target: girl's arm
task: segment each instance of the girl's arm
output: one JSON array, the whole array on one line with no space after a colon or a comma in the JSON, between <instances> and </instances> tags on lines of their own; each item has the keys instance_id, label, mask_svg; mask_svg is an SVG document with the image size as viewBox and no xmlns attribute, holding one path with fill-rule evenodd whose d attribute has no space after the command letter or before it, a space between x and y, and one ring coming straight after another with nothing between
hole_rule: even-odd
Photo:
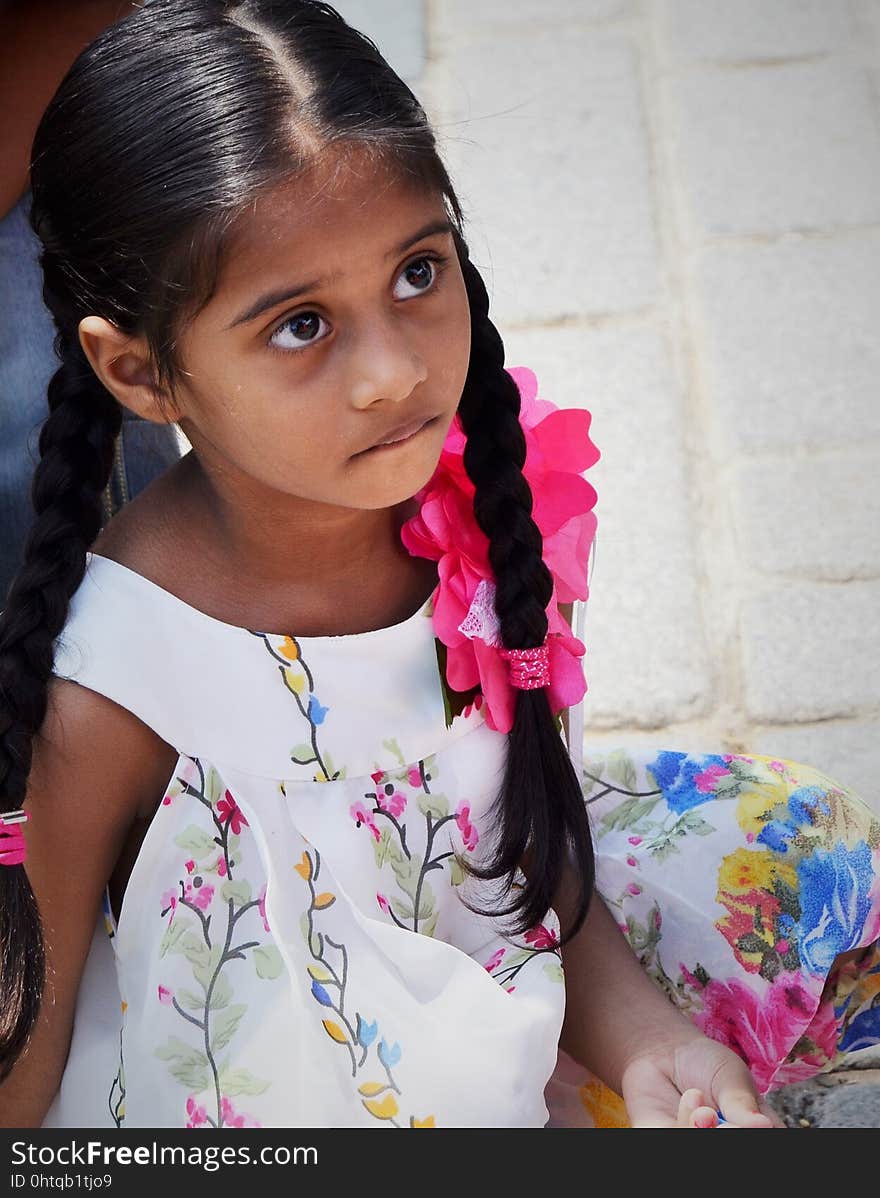
<instances>
[{"instance_id":1,"label":"girl's arm","mask_svg":"<svg viewBox=\"0 0 880 1198\"><path fill-rule=\"evenodd\" d=\"M40 1127L60 1084L70 1044L77 995L100 909L101 897L135 817L154 813L177 759L176 753L133 715L106 698L75 683L53 677L49 687L49 707L41 732L33 741L33 760L24 807L30 818L23 826L27 847L25 868L39 908L46 948L46 980L40 1013L27 1049L0 1088L0 1127Z\"/></svg>"},{"instance_id":2,"label":"girl's arm","mask_svg":"<svg viewBox=\"0 0 880 1198\"><path fill-rule=\"evenodd\" d=\"M766 1107L763 1114L754 1083L743 1061L729 1049L703 1035L666 997L644 970L598 893L594 892L588 915L578 934L561 949L566 989L566 1006L559 1047L624 1098L633 1126L707 1126L719 1108L730 1122L755 1127L778 1125L779 1121ZM575 891L573 867L569 866L554 906L564 926L570 922ZM571 746L568 709L563 714L567 745ZM560 605L560 610L571 625L572 605Z\"/></svg>"},{"instance_id":3,"label":"girl's arm","mask_svg":"<svg viewBox=\"0 0 880 1198\"><path fill-rule=\"evenodd\" d=\"M559 1044L567 1053L593 1072L615 1091L621 1094L621 1079L628 1057L628 1029L635 1032L635 1048L651 1037L653 1027L658 1035L667 1029L680 1030L683 1018L645 973L598 894L594 894L589 913L580 933L561 950L566 979L566 1015ZM571 626L574 605L560 603L560 612ZM569 709L564 709L563 720L567 742L570 747ZM627 1017L620 1019L621 992L626 994Z\"/></svg>"},{"instance_id":4,"label":"girl's arm","mask_svg":"<svg viewBox=\"0 0 880 1198\"><path fill-rule=\"evenodd\" d=\"M759 1128L782 1126L781 1120L760 1097L746 1063L728 1047L706 1036L659 990L639 962L597 892L581 931L561 949L566 987L566 1006L559 1046L623 1097L632 1127L711 1127L717 1122L716 1110L732 1125ZM569 921L574 871L570 865L554 907L564 924Z\"/></svg>"},{"instance_id":5,"label":"girl's arm","mask_svg":"<svg viewBox=\"0 0 880 1198\"><path fill-rule=\"evenodd\" d=\"M619 1094L623 1093L623 1077L630 1061L648 1045L662 1043L670 1037L700 1035L647 975L598 893L594 892L588 915L580 931L561 951L566 982L566 1009L559 1046Z\"/></svg>"}]
</instances>

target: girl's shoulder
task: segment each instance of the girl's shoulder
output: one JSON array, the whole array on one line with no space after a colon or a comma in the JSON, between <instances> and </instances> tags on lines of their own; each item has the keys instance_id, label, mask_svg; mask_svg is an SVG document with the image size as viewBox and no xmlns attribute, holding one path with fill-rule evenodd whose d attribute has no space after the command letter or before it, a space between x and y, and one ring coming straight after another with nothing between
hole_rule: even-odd
<instances>
[{"instance_id":1,"label":"girl's shoulder","mask_svg":"<svg viewBox=\"0 0 880 1198\"><path fill-rule=\"evenodd\" d=\"M59 785L67 803L79 813L81 831L88 840L88 827L102 820L118 826L120 836L134 820L152 817L177 760L178 752L130 710L99 691L66 678L53 676L48 683L46 715L39 735L34 742L28 801L33 806L35 793L51 795ZM76 797L82 795L99 806L93 811Z\"/></svg>"},{"instance_id":2,"label":"girl's shoulder","mask_svg":"<svg viewBox=\"0 0 880 1198\"><path fill-rule=\"evenodd\" d=\"M112 560L161 586L168 580L180 575L180 562L190 557L192 546L185 543L184 530L187 524L176 482L177 468L171 467L151 482L146 488L120 508L104 526L90 547L93 554Z\"/></svg>"},{"instance_id":3,"label":"girl's shoulder","mask_svg":"<svg viewBox=\"0 0 880 1198\"><path fill-rule=\"evenodd\" d=\"M175 648L165 640L175 624L159 619L150 604L150 588L125 586L127 580L168 578L175 554L179 562L181 549L164 514L173 504L161 477L121 508L103 528L90 547L90 555L107 568L94 578L87 558L86 575L70 602L66 622L55 642L47 722L54 712L54 728L66 730L65 744L74 747L89 739L88 730L94 728L93 757L97 768L114 777L116 791L132 796L131 819L151 817L178 755L169 727L158 727L139 698L160 682ZM169 654L165 662L160 658L163 647ZM118 571L110 562L126 568Z\"/></svg>"},{"instance_id":4,"label":"girl's shoulder","mask_svg":"<svg viewBox=\"0 0 880 1198\"><path fill-rule=\"evenodd\" d=\"M107 560L125 568L130 573L102 570L102 578L115 580L107 601L120 604L125 594L140 610L160 604L166 611L174 610L166 603L169 596L189 609L188 614L200 613L222 623L241 626L248 624L247 613L234 603L239 590L235 585L241 573L220 546L211 544L205 532L205 521L191 509L180 481L182 461L167 469L113 515L90 546L90 556L105 568ZM129 613L136 619L137 611Z\"/></svg>"}]
</instances>

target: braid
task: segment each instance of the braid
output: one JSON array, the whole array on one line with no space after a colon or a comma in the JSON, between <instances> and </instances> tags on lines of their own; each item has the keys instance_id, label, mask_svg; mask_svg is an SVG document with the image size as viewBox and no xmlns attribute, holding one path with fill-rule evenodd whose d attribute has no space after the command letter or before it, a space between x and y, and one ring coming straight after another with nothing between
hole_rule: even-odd
<instances>
[{"instance_id":1,"label":"braid","mask_svg":"<svg viewBox=\"0 0 880 1198\"><path fill-rule=\"evenodd\" d=\"M32 739L43 723L47 708L47 690L53 664L53 643L66 621L70 599L85 574L86 553L101 527L101 496L110 474L115 439L122 421L119 407L94 374L75 334L56 336L55 349L63 361L48 384L49 414L39 436L40 459L30 489L35 516L24 550L24 562L12 581L0 619L0 813L23 807L32 757ZM0 867L0 1081L7 1076L25 1046L38 1013L45 975L45 951L38 908L23 865Z\"/></svg>"},{"instance_id":2,"label":"braid","mask_svg":"<svg viewBox=\"0 0 880 1198\"><path fill-rule=\"evenodd\" d=\"M522 471L526 456L526 439L519 420L521 401L517 385L504 368L504 345L488 314L489 302L486 288L461 239L456 238L471 311L471 353L468 373L458 411L467 440L462 460L475 489L474 518L489 540L488 554L496 585L495 604L503 645L509 649L538 647L548 631L547 607L553 594L553 576L543 560L543 537L532 517L533 495ZM562 936L563 944L577 932L586 916L596 875L592 839L581 786L559 732L544 690L518 690L502 785L494 809L500 821L493 861L483 869L467 863L468 872L484 880L504 878L508 895L519 863L528 860L528 882L500 913L518 915L515 932L524 932L542 921L557 899L566 860L572 860L580 884L572 925Z\"/></svg>"}]
</instances>

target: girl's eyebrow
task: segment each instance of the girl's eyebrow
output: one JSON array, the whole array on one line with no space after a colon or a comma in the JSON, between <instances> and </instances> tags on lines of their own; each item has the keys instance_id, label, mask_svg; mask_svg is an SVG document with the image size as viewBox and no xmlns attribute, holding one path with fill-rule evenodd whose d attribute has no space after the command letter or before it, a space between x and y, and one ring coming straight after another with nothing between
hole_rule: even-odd
<instances>
[{"instance_id":1,"label":"girl's eyebrow","mask_svg":"<svg viewBox=\"0 0 880 1198\"><path fill-rule=\"evenodd\" d=\"M324 285L331 283L339 278L339 273L321 279L317 279L295 286L284 286L264 294L258 298L226 327L230 329L250 321L275 306ZM435 234L453 232L451 223L445 219L430 222L398 245L391 248L386 255L386 260L399 255L422 239Z\"/></svg>"}]
</instances>

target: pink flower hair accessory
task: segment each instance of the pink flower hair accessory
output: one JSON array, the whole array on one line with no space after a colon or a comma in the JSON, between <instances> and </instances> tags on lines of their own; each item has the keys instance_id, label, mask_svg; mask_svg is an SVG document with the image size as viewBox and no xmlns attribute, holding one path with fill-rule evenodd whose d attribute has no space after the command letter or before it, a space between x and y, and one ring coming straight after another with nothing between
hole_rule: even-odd
<instances>
[{"instance_id":1,"label":"pink flower hair accessory","mask_svg":"<svg viewBox=\"0 0 880 1198\"><path fill-rule=\"evenodd\" d=\"M0 865L10 866L24 863L26 856L26 844L22 830L18 825L22 824L29 819L29 815L21 809L4 813L0 818Z\"/></svg>"},{"instance_id":2,"label":"pink flower hair accessory","mask_svg":"<svg viewBox=\"0 0 880 1198\"><path fill-rule=\"evenodd\" d=\"M501 657L509 661L510 683L514 688L526 690L542 688L550 685L549 645L545 636L545 641L538 647L511 650L502 648L499 652Z\"/></svg>"},{"instance_id":3,"label":"pink flower hair accessory","mask_svg":"<svg viewBox=\"0 0 880 1198\"><path fill-rule=\"evenodd\" d=\"M513 677L525 678L523 671L504 658L499 624L494 607L495 579L489 559L489 542L474 515L475 486L464 468L465 434L457 413L451 424L434 474L414 498L420 505L418 513L402 525L400 537L409 554L437 561L439 582L433 596L433 624L443 668L441 675L445 699L457 694L460 712L472 691L481 695L486 724L495 731L509 732L513 725L517 688ZM543 683L553 715L580 702L588 688L581 659L586 650L561 612L559 605L588 599L587 566L597 524L593 508L597 500L596 490L582 474L601 457L589 435L591 413L581 408L562 409L538 396L537 378L528 367L505 368L518 387L521 399L519 418L526 442L526 456L522 471L533 496L532 518L542 534L543 559L555 583L546 611L548 623L546 642L548 681ZM447 724L451 721L451 701L447 709Z\"/></svg>"}]
</instances>

